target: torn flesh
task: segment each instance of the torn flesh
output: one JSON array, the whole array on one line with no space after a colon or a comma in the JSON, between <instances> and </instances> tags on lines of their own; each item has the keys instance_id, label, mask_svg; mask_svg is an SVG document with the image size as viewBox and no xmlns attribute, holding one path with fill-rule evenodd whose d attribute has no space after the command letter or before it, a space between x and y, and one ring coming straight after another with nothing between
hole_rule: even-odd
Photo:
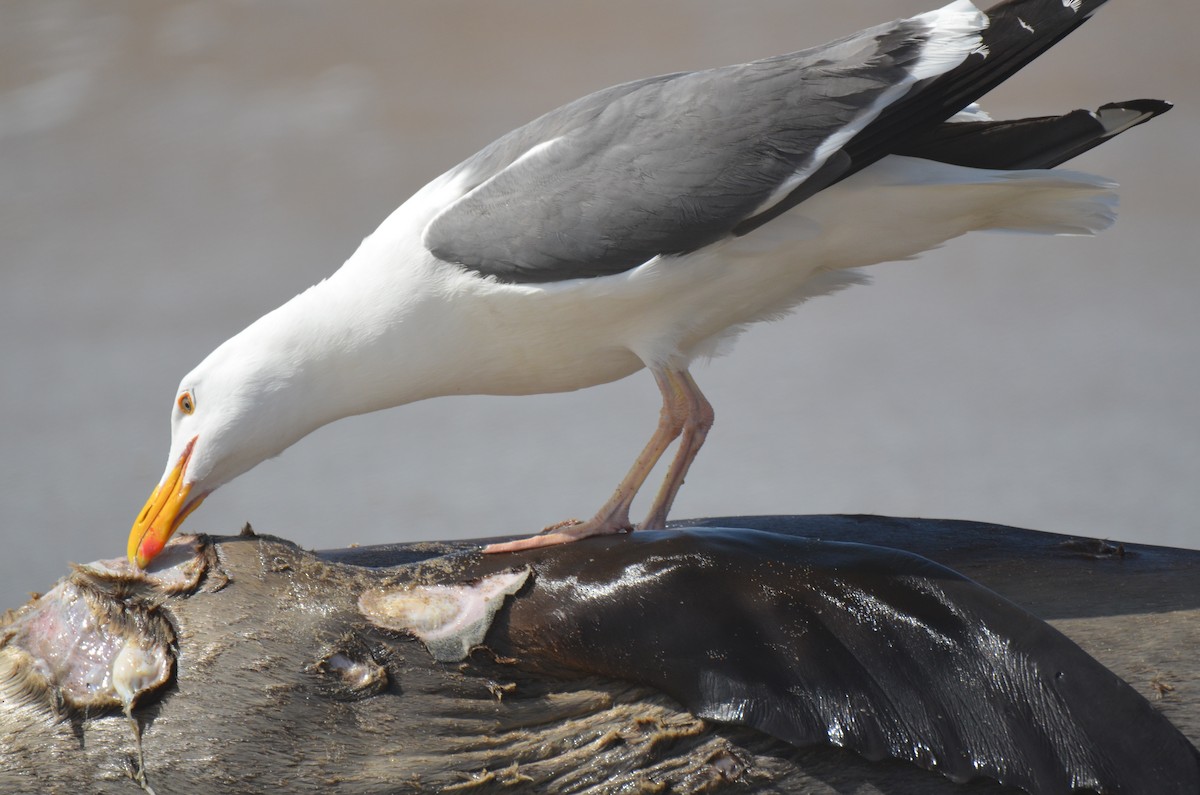
<instances>
[{"instance_id":1,"label":"torn flesh","mask_svg":"<svg viewBox=\"0 0 1200 795\"><path fill-rule=\"evenodd\" d=\"M133 711L142 697L167 685L174 673L176 639L171 624L161 610L161 596L193 590L207 572L204 545L195 538L183 536L174 542L151 570L143 571L122 558L75 566L74 571L46 593L0 619L0 699L41 707L56 715L73 712L92 715L119 708L130 721L137 747L137 765L129 774L146 792L153 792L146 781L139 725Z\"/></svg>"},{"instance_id":2,"label":"torn flesh","mask_svg":"<svg viewBox=\"0 0 1200 795\"><path fill-rule=\"evenodd\" d=\"M361 595L358 602L360 612L377 626L413 633L426 647L438 662L454 662L464 659L473 647L481 644L496 614L507 596L515 594L523 587L531 572L529 566L519 570L486 576L474 583L453 585L409 585L393 588L368 590Z\"/></svg>"}]
</instances>

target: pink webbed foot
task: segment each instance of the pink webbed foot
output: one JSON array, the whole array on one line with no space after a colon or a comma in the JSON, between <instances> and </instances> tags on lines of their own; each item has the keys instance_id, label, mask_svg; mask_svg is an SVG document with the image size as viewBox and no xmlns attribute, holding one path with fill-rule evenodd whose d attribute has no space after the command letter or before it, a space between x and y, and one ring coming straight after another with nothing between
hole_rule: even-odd
<instances>
[{"instance_id":1,"label":"pink webbed foot","mask_svg":"<svg viewBox=\"0 0 1200 795\"><path fill-rule=\"evenodd\" d=\"M570 543L590 537L629 532L634 528L627 525L623 526L613 522L602 522L594 519L587 522L581 522L577 520L568 520L548 527L540 533L523 539L486 545L482 551L486 554L521 551Z\"/></svg>"},{"instance_id":2,"label":"pink webbed foot","mask_svg":"<svg viewBox=\"0 0 1200 795\"><path fill-rule=\"evenodd\" d=\"M671 443L681 437L680 445L642 527L646 529L664 528L670 508L690 466L703 443L713 422L713 410L686 369L651 368L663 400L658 426L651 438L609 500L594 517L586 522L570 521L548 527L540 534L520 540L487 545L482 551L486 554L520 551L574 542L588 537L630 532L634 529L629 520L631 504L649 474Z\"/></svg>"}]
</instances>

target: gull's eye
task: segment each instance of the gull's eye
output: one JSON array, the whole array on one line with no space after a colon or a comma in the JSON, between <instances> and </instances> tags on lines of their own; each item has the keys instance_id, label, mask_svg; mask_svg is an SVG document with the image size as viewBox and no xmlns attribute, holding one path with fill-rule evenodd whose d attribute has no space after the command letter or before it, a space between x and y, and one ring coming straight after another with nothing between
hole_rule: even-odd
<instances>
[{"instance_id":1,"label":"gull's eye","mask_svg":"<svg viewBox=\"0 0 1200 795\"><path fill-rule=\"evenodd\" d=\"M195 407L195 401L192 395L188 390L179 395L177 402L178 407L183 414L189 415L193 414Z\"/></svg>"}]
</instances>

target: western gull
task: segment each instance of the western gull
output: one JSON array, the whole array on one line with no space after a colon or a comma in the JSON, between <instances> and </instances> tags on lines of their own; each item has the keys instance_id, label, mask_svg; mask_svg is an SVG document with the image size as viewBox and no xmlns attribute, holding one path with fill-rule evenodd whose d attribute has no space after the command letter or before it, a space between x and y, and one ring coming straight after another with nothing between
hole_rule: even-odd
<instances>
[{"instance_id":1,"label":"western gull","mask_svg":"<svg viewBox=\"0 0 1200 795\"><path fill-rule=\"evenodd\" d=\"M656 463L675 439L680 444L641 528L663 528L673 500L713 421L713 411L688 370L691 360L709 354L753 322L779 317L805 300L864 281L855 268L909 257L977 228L1087 235L1113 222L1112 182L1052 167L1170 108L1157 100L1138 100L1052 117L993 122L972 103L1085 21L1106 0L1005 0L984 13L965 0L936 10L871 28L825 45L740 65L654 77L607 88L556 109L504 136L423 188L389 216L336 273L261 318L217 348L181 381L171 409L172 440L165 473L131 529L127 555L142 567L158 554L187 515L213 490L333 420L444 395L515 395L570 391L617 380L646 367L663 395L658 427L612 496L589 521L560 524L522 541L490 545L485 552L509 551L631 530L630 505Z\"/></svg>"}]
</instances>

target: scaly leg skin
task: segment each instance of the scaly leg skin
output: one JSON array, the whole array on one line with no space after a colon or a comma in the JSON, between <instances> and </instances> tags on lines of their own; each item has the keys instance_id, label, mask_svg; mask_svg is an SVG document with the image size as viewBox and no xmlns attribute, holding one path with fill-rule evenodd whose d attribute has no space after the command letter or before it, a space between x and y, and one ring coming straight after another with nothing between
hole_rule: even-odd
<instances>
[{"instance_id":1,"label":"scaly leg skin","mask_svg":"<svg viewBox=\"0 0 1200 795\"><path fill-rule=\"evenodd\" d=\"M640 529L664 529L668 513L691 465L703 444L714 421L714 410L688 371L670 374L677 380L676 389L686 400L686 418L679 447L644 522L640 525Z\"/></svg>"},{"instance_id":2,"label":"scaly leg skin","mask_svg":"<svg viewBox=\"0 0 1200 795\"><path fill-rule=\"evenodd\" d=\"M687 452L682 446L671 465L651 512L652 517L660 513L663 520L690 464L703 441L704 434L712 423L712 409L686 370L651 369L663 399L659 422L653 435L611 497L592 519L585 522L565 522L550 526L540 534L519 540L488 545L482 550L486 554L518 551L568 543L592 536L633 531L629 513L632 502L648 476L671 443L683 433ZM692 416L698 409L701 414L700 419Z\"/></svg>"}]
</instances>

